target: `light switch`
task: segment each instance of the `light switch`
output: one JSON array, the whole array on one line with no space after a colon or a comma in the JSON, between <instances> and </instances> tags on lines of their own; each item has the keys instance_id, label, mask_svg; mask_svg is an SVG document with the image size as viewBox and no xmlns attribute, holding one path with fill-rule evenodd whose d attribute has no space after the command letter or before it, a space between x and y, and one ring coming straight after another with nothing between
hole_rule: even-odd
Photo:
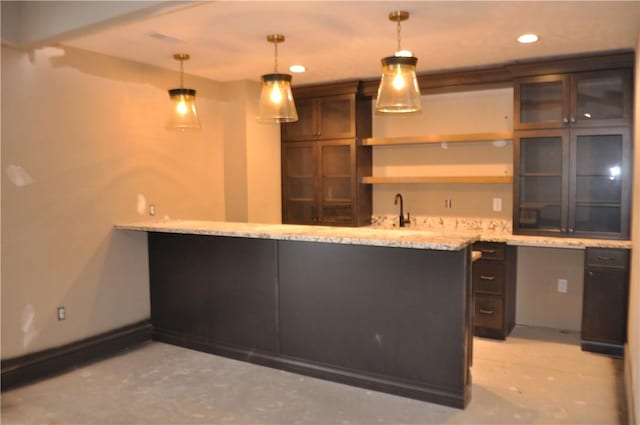
<instances>
[{"instance_id":1,"label":"light switch","mask_svg":"<svg viewBox=\"0 0 640 425\"><path fill-rule=\"evenodd\" d=\"M493 198L493 210L494 212L498 212L502 211L502 199L500 198Z\"/></svg>"}]
</instances>

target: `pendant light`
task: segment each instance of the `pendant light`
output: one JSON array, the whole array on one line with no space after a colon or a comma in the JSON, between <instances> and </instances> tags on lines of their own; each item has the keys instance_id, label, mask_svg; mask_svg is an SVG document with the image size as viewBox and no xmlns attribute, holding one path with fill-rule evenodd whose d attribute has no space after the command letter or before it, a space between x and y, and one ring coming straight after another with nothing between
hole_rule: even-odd
<instances>
[{"instance_id":1,"label":"pendant light","mask_svg":"<svg viewBox=\"0 0 640 425\"><path fill-rule=\"evenodd\" d=\"M184 88L183 63L191 57L187 54L174 54L174 59L180 61L180 88L170 89L168 92L171 100L171 104L167 128L173 130L197 130L201 129L200 121L196 110L195 101L196 90Z\"/></svg>"},{"instance_id":2,"label":"pendant light","mask_svg":"<svg viewBox=\"0 0 640 425\"><path fill-rule=\"evenodd\" d=\"M389 20L397 23L397 50L394 56L386 57L382 59L382 65L383 71L376 102L376 110L380 112L398 113L415 112L421 110L421 103L420 90L417 82L416 73L417 58L412 56L412 52L401 49L401 22L409 19L409 12L403 11L396 11L389 14Z\"/></svg>"},{"instance_id":3,"label":"pendant light","mask_svg":"<svg viewBox=\"0 0 640 425\"><path fill-rule=\"evenodd\" d=\"M284 42L285 38L284 35L278 34L267 35L267 41L274 44L275 48L275 60L274 73L262 75L261 80L261 94L260 99L258 121L262 123L284 123L297 121L298 117L291 89L291 75L287 74L278 73L278 43Z\"/></svg>"}]
</instances>

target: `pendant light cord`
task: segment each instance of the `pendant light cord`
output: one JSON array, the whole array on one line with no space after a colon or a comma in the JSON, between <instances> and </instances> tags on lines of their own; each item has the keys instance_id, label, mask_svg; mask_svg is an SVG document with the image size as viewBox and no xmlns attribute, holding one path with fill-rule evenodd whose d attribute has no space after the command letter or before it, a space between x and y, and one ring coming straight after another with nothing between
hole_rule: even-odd
<instances>
[{"instance_id":1,"label":"pendant light cord","mask_svg":"<svg viewBox=\"0 0 640 425\"><path fill-rule=\"evenodd\" d=\"M274 42L275 55L275 59L274 72L277 73L278 69L278 41Z\"/></svg>"},{"instance_id":2,"label":"pendant light cord","mask_svg":"<svg viewBox=\"0 0 640 425\"><path fill-rule=\"evenodd\" d=\"M399 18L397 21L397 52L401 51L401 22Z\"/></svg>"},{"instance_id":3,"label":"pendant light cord","mask_svg":"<svg viewBox=\"0 0 640 425\"><path fill-rule=\"evenodd\" d=\"M184 59L180 59L180 87L181 89L184 88L183 77L183 67Z\"/></svg>"}]
</instances>

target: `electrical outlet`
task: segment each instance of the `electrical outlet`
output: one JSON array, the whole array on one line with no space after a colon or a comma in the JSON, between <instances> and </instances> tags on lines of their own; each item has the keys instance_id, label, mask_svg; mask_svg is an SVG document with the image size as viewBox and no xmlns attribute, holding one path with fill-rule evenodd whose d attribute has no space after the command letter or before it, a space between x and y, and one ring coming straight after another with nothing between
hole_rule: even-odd
<instances>
[{"instance_id":1,"label":"electrical outlet","mask_svg":"<svg viewBox=\"0 0 640 425\"><path fill-rule=\"evenodd\" d=\"M502 211L502 198L493 198L493 210L494 212L498 212Z\"/></svg>"},{"instance_id":2,"label":"electrical outlet","mask_svg":"<svg viewBox=\"0 0 640 425\"><path fill-rule=\"evenodd\" d=\"M567 293L568 291L568 283L567 279L558 279L558 292L563 293Z\"/></svg>"},{"instance_id":3,"label":"electrical outlet","mask_svg":"<svg viewBox=\"0 0 640 425\"><path fill-rule=\"evenodd\" d=\"M148 212L150 216L155 216L156 212L156 208L155 204L149 204L148 208Z\"/></svg>"},{"instance_id":4,"label":"electrical outlet","mask_svg":"<svg viewBox=\"0 0 640 425\"><path fill-rule=\"evenodd\" d=\"M57 308L57 316L59 321L64 320L65 320L66 316L65 306L61 306Z\"/></svg>"},{"instance_id":5,"label":"electrical outlet","mask_svg":"<svg viewBox=\"0 0 640 425\"><path fill-rule=\"evenodd\" d=\"M445 199L445 208L447 209L451 209L452 207L452 200L450 199Z\"/></svg>"}]
</instances>

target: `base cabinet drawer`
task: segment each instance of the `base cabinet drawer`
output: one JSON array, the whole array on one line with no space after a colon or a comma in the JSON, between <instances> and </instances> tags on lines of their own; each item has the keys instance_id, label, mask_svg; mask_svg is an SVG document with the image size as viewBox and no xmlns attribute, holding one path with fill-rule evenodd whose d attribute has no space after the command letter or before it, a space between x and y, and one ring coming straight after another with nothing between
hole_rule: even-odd
<instances>
[{"instance_id":1,"label":"base cabinet drawer","mask_svg":"<svg viewBox=\"0 0 640 425\"><path fill-rule=\"evenodd\" d=\"M488 242L478 242L473 245L473 250L482 253L481 258L472 264L472 281L474 301L474 335L500 339L505 339L515 325L516 266L517 262L517 247L508 245L504 243Z\"/></svg>"},{"instance_id":2,"label":"base cabinet drawer","mask_svg":"<svg viewBox=\"0 0 640 425\"><path fill-rule=\"evenodd\" d=\"M474 325L477 327L483 327L496 329L500 329L503 327L504 315L504 307L502 297L498 296L481 294L476 294L475 297L474 320Z\"/></svg>"},{"instance_id":3,"label":"base cabinet drawer","mask_svg":"<svg viewBox=\"0 0 640 425\"><path fill-rule=\"evenodd\" d=\"M473 265L473 275L474 291L477 292L501 294L504 294L505 273L504 262L494 261L478 260Z\"/></svg>"}]
</instances>

